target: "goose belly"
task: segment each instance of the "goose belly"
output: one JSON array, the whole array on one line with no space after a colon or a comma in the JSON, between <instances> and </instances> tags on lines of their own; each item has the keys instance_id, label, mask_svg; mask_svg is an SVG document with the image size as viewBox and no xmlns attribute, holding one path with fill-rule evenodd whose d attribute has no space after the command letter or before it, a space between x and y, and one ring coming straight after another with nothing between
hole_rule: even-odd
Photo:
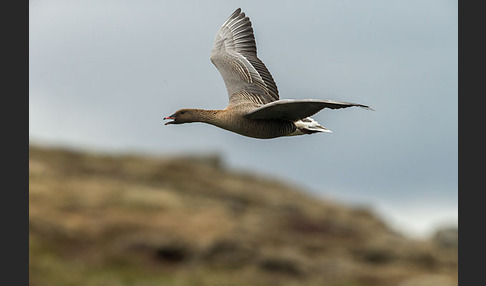
<instances>
[{"instance_id":1,"label":"goose belly","mask_svg":"<svg viewBox=\"0 0 486 286\"><path fill-rule=\"evenodd\" d=\"M292 133L296 130L296 126L293 122L284 120L262 120L242 119L232 124L224 124L219 127L245 136L262 139L269 139L288 135Z\"/></svg>"}]
</instances>

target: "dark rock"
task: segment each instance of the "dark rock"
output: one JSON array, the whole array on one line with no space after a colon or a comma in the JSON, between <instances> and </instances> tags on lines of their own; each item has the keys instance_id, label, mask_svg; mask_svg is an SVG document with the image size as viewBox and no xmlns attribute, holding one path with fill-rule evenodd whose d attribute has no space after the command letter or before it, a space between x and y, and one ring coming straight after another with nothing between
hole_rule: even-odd
<instances>
[{"instance_id":1,"label":"dark rock","mask_svg":"<svg viewBox=\"0 0 486 286\"><path fill-rule=\"evenodd\" d=\"M293 260L281 257L273 257L269 258L266 258L259 263L259 267L263 270L267 272L286 274L293 276L299 276L303 274L303 271L298 262Z\"/></svg>"},{"instance_id":2,"label":"dark rock","mask_svg":"<svg viewBox=\"0 0 486 286\"><path fill-rule=\"evenodd\" d=\"M190 256L190 252L188 248L187 247L180 244L169 244L171 245L166 245L158 247L155 251L155 255L156 259L160 261L174 263L178 263L186 261L189 257Z\"/></svg>"}]
</instances>

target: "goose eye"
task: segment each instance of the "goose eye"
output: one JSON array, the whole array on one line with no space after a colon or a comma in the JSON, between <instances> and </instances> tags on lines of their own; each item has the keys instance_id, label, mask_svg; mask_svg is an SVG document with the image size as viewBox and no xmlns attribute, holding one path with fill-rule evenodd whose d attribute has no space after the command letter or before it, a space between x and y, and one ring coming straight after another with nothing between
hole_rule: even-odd
<instances>
[{"instance_id":1,"label":"goose eye","mask_svg":"<svg viewBox=\"0 0 486 286\"><path fill-rule=\"evenodd\" d=\"M181 114L184 114L185 112L186 111L181 111Z\"/></svg>"}]
</instances>

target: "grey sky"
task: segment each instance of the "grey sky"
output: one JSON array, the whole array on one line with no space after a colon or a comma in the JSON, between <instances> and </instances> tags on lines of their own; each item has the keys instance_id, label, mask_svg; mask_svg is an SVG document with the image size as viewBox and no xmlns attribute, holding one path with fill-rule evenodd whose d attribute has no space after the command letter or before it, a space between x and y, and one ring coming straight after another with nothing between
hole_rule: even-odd
<instances>
[{"instance_id":1,"label":"grey sky","mask_svg":"<svg viewBox=\"0 0 486 286\"><path fill-rule=\"evenodd\" d=\"M426 233L434 223L457 222L458 88L458 34L457 1L221 1L30 1L29 32L29 132L31 141L90 148L95 150L144 152L154 154L214 152L222 154L231 167L291 182L327 198L372 206L384 214L390 222L399 224L418 234ZM164 126L161 118L182 107L224 108L228 101L223 80L209 59L214 37L221 24L239 6L253 22L259 57L267 66L276 81L281 98L318 98L362 103L375 108L374 112L356 108L322 111L313 117L335 133L265 140L248 138L204 124L189 124L178 126Z\"/></svg>"}]
</instances>

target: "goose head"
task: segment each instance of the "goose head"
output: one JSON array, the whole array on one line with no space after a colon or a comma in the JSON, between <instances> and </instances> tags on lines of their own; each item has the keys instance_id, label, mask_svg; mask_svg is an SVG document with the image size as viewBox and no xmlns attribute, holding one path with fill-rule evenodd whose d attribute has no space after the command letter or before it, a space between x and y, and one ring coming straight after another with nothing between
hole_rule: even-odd
<instances>
[{"instance_id":1,"label":"goose head","mask_svg":"<svg viewBox=\"0 0 486 286\"><path fill-rule=\"evenodd\" d=\"M162 118L165 120L171 120L173 121L169 121L164 125L173 124L178 124L189 123L198 121L198 112L195 111L197 110L191 109L182 109L178 110L173 114L169 116Z\"/></svg>"}]
</instances>

